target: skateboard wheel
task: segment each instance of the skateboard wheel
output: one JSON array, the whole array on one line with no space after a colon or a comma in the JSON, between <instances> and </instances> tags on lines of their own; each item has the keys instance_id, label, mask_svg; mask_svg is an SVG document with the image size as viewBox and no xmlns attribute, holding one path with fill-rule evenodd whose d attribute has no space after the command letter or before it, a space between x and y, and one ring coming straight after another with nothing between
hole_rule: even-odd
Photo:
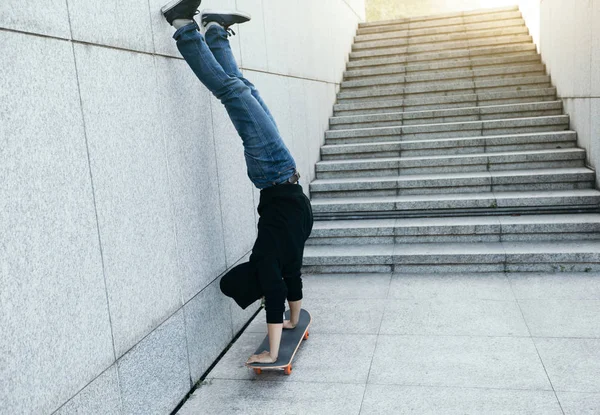
<instances>
[{"instance_id":1,"label":"skateboard wheel","mask_svg":"<svg viewBox=\"0 0 600 415\"><path fill-rule=\"evenodd\" d=\"M306 340L307 340L309 336L309 332L307 330L306 333L304 335L303 339Z\"/></svg>"},{"instance_id":2,"label":"skateboard wheel","mask_svg":"<svg viewBox=\"0 0 600 415\"><path fill-rule=\"evenodd\" d=\"M262 370L258 368L255 368L254 370L255 374L260 375L262 372Z\"/></svg>"},{"instance_id":3,"label":"skateboard wheel","mask_svg":"<svg viewBox=\"0 0 600 415\"><path fill-rule=\"evenodd\" d=\"M286 375L290 375L292 371L292 367L293 366L289 365L284 368L284 372Z\"/></svg>"}]
</instances>

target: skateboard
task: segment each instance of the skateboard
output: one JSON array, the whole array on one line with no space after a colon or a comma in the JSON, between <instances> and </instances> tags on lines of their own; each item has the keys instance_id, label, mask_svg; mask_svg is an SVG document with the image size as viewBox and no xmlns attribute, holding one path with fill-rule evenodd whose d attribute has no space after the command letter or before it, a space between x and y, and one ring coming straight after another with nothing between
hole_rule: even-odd
<instances>
[{"instance_id":1,"label":"skateboard","mask_svg":"<svg viewBox=\"0 0 600 415\"><path fill-rule=\"evenodd\" d=\"M309 329L312 319L308 311L301 309L300 315L298 323L294 329L283 329L278 357L276 362L272 363L251 363L246 365L254 370L255 374L261 374L263 370L282 370L286 375L290 375L292 371L292 361L299 347L303 340L307 340L309 336ZM254 353L257 354L269 349L269 340L267 335ZM285 319L289 321L290 315L289 309L285 314Z\"/></svg>"}]
</instances>

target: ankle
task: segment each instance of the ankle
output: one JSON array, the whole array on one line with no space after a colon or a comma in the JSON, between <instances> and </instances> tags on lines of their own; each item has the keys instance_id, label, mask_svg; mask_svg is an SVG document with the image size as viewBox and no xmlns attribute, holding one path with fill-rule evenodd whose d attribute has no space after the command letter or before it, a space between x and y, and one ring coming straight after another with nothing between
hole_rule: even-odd
<instances>
[{"instance_id":1,"label":"ankle","mask_svg":"<svg viewBox=\"0 0 600 415\"><path fill-rule=\"evenodd\" d=\"M176 19L174 20L173 20L172 24L175 29L178 29L187 25L194 22L190 19Z\"/></svg>"},{"instance_id":2,"label":"ankle","mask_svg":"<svg viewBox=\"0 0 600 415\"><path fill-rule=\"evenodd\" d=\"M292 321L288 320L284 320L283 327L283 328L288 329L294 329L296 327L297 323L298 322L294 323Z\"/></svg>"}]
</instances>

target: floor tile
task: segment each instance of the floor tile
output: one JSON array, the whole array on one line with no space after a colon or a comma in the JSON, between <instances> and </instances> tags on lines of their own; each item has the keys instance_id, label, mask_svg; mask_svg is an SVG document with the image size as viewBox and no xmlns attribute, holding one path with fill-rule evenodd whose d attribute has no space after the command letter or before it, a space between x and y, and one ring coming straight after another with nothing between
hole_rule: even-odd
<instances>
[{"instance_id":1,"label":"floor tile","mask_svg":"<svg viewBox=\"0 0 600 415\"><path fill-rule=\"evenodd\" d=\"M500 301L469 299L448 300L434 299L430 300L388 300L381 328L381 334L438 335L451 335L462 336L466 335L479 336L529 336L529 332L523 318L516 301Z\"/></svg>"},{"instance_id":2,"label":"floor tile","mask_svg":"<svg viewBox=\"0 0 600 415\"><path fill-rule=\"evenodd\" d=\"M306 274L302 276L303 280L303 294L306 299L317 298L386 298L390 284L390 274L384 273L358 273L356 274Z\"/></svg>"},{"instance_id":3,"label":"floor tile","mask_svg":"<svg viewBox=\"0 0 600 415\"><path fill-rule=\"evenodd\" d=\"M379 384L447 386L552 390L531 339L527 338L492 337L409 336L387 336L381 335L378 340L368 382Z\"/></svg>"},{"instance_id":4,"label":"floor tile","mask_svg":"<svg viewBox=\"0 0 600 415\"><path fill-rule=\"evenodd\" d=\"M567 339L545 338L533 338L552 384L556 391L582 392L600 393L600 339Z\"/></svg>"},{"instance_id":5,"label":"floor tile","mask_svg":"<svg viewBox=\"0 0 600 415\"><path fill-rule=\"evenodd\" d=\"M517 299L591 299L600 300L600 274L596 273L559 273L555 274L541 273L509 273L507 276Z\"/></svg>"},{"instance_id":6,"label":"floor tile","mask_svg":"<svg viewBox=\"0 0 600 415\"><path fill-rule=\"evenodd\" d=\"M552 391L534 391L473 388L466 389L460 388L440 388L415 386L377 385L369 384L367 388L360 415L391 414L437 414L452 415L475 414L521 414L558 415L562 414L558 401Z\"/></svg>"},{"instance_id":7,"label":"floor tile","mask_svg":"<svg viewBox=\"0 0 600 415\"><path fill-rule=\"evenodd\" d=\"M581 337L596 338L600 339L600 300L519 300L519 303L532 336L549 337Z\"/></svg>"},{"instance_id":8,"label":"floor tile","mask_svg":"<svg viewBox=\"0 0 600 415\"><path fill-rule=\"evenodd\" d=\"M475 273L471 274L393 274L390 287L389 298L415 298L419 299L426 298L455 299L467 298L497 300L513 300L514 296L505 274L501 273Z\"/></svg>"},{"instance_id":9,"label":"floor tile","mask_svg":"<svg viewBox=\"0 0 600 415\"><path fill-rule=\"evenodd\" d=\"M202 385L185 404L177 414L182 415L196 415L200 414L223 415L237 414L252 415L272 414L291 415L303 414L308 415L349 415L358 414L365 387L364 385L336 384L328 384L305 382L300 383L288 382L257 382L237 380L225 380L215 379Z\"/></svg>"},{"instance_id":10,"label":"floor tile","mask_svg":"<svg viewBox=\"0 0 600 415\"><path fill-rule=\"evenodd\" d=\"M588 393L566 392L557 392L557 395L563 409L565 415L595 415L600 414L600 393Z\"/></svg>"}]
</instances>

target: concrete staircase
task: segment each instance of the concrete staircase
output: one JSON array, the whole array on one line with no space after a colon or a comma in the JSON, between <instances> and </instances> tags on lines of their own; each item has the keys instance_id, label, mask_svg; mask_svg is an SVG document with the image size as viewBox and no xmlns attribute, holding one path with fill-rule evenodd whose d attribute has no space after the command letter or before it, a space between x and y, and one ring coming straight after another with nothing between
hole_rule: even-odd
<instances>
[{"instance_id":1,"label":"concrete staircase","mask_svg":"<svg viewBox=\"0 0 600 415\"><path fill-rule=\"evenodd\" d=\"M360 24L321 153L321 161L316 164L316 179L310 185L315 224L304 253L304 272L335 272L600 271L600 193L595 188L595 173L585 165L585 150L577 147L576 132L569 130L569 116L562 113L563 108L517 7Z\"/></svg>"}]
</instances>

